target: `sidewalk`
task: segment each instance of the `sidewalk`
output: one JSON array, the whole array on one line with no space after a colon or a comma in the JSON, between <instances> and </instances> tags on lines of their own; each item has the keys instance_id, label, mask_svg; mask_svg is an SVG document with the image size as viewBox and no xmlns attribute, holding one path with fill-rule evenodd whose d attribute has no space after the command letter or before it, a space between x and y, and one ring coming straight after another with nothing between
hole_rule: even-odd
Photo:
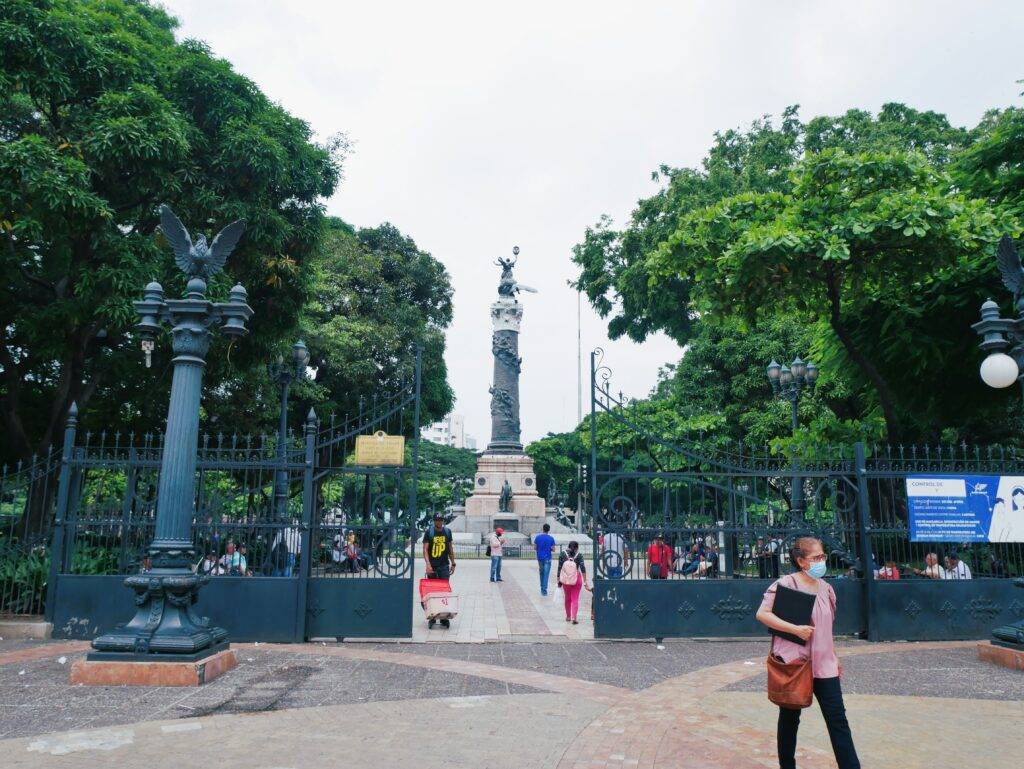
<instances>
[{"instance_id":1,"label":"sidewalk","mask_svg":"<svg viewBox=\"0 0 1024 769\"><path fill-rule=\"evenodd\" d=\"M585 590L581 593L578 626L565 622L563 592L557 589L557 579L553 568L547 597L540 595L538 569L535 560L505 559L502 566L502 583L489 582L490 559L464 559L458 561L456 571L451 583L460 600L460 611L448 630L438 625L429 630L418 597L418 589L414 590L413 619L413 642L442 641L460 643L477 643L503 641L532 641L537 642L593 639L593 624L591 620L591 593ZM415 577L417 582L425 574L422 559L417 559Z\"/></svg>"},{"instance_id":2,"label":"sidewalk","mask_svg":"<svg viewBox=\"0 0 1024 769\"><path fill-rule=\"evenodd\" d=\"M574 643L412 644L354 644L238 645L241 665L205 687L184 688L68 686L66 669L86 644L42 644L32 649L0 646L0 738L4 768L19 769L172 769L184 763L231 769L290 769L351 764L369 769L612 769L774 769L774 708L764 699L763 643L679 642L658 650L653 644L578 642ZM983 762L988 769L1017 769L1024 750L1024 676L978 661L973 642L916 644L844 644L840 649L845 671L843 684L857 747L864 767L899 766L904 769L934 769L937 763L958 767ZM798 761L802 769L835 768L819 711L811 707L803 717Z\"/></svg>"}]
</instances>

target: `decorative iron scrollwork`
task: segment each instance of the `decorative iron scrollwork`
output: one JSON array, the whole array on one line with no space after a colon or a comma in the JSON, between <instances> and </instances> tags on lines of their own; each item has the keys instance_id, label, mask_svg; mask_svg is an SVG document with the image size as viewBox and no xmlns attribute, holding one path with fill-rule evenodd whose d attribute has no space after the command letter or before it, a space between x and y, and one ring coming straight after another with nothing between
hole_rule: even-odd
<instances>
[{"instance_id":1,"label":"decorative iron scrollwork","mask_svg":"<svg viewBox=\"0 0 1024 769\"><path fill-rule=\"evenodd\" d=\"M386 550L376 562L376 569L379 574L386 578L399 578L408 574L412 567L412 559L408 551L399 547L392 546Z\"/></svg>"},{"instance_id":2,"label":"decorative iron scrollwork","mask_svg":"<svg viewBox=\"0 0 1024 769\"><path fill-rule=\"evenodd\" d=\"M598 515L600 523L605 526L616 527L626 527L632 525L636 517L637 507L634 501L626 496L617 496L611 500L607 508L601 508Z\"/></svg>"},{"instance_id":3,"label":"decorative iron scrollwork","mask_svg":"<svg viewBox=\"0 0 1024 769\"><path fill-rule=\"evenodd\" d=\"M972 598L964 607L965 611L976 620L985 619L993 619L1001 613L1002 607L987 598Z\"/></svg>"},{"instance_id":4,"label":"decorative iron scrollwork","mask_svg":"<svg viewBox=\"0 0 1024 769\"><path fill-rule=\"evenodd\" d=\"M695 613L696 609L693 605L685 601L677 607L677 613L685 619L688 619Z\"/></svg>"},{"instance_id":5,"label":"decorative iron scrollwork","mask_svg":"<svg viewBox=\"0 0 1024 769\"><path fill-rule=\"evenodd\" d=\"M724 621L736 621L750 616L752 610L750 604L731 595L716 602L712 605L711 610Z\"/></svg>"}]
</instances>

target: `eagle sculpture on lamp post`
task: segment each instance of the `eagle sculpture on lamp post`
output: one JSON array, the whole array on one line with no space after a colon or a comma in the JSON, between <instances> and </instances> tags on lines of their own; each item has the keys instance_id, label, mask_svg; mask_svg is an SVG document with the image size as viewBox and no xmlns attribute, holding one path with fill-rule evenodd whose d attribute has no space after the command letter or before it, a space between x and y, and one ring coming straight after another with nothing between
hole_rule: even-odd
<instances>
[{"instance_id":1,"label":"eagle sculpture on lamp post","mask_svg":"<svg viewBox=\"0 0 1024 769\"><path fill-rule=\"evenodd\" d=\"M1013 293L1015 308L1024 295L1024 267L1011 238L1004 235L999 242L996 254L997 265L1006 288Z\"/></svg>"},{"instance_id":2,"label":"eagle sculpture on lamp post","mask_svg":"<svg viewBox=\"0 0 1024 769\"><path fill-rule=\"evenodd\" d=\"M223 228L208 246L205 235L200 234L194 244L185 227L168 205L160 205L160 229L168 240L172 248L177 266L191 279L197 277L205 281L223 270L227 260L239 241L245 229L245 220L235 221Z\"/></svg>"}]
</instances>

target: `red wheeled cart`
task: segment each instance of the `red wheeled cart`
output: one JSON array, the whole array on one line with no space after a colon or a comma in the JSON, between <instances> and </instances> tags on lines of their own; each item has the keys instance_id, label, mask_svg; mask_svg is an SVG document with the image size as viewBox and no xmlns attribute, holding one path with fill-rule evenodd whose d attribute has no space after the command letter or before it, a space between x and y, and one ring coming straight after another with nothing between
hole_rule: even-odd
<instances>
[{"instance_id":1,"label":"red wheeled cart","mask_svg":"<svg viewBox=\"0 0 1024 769\"><path fill-rule=\"evenodd\" d=\"M440 621L446 626L458 614L459 606L459 597L452 592L448 579L442 579L422 578L419 583L421 605L424 610L429 626L433 627L436 621Z\"/></svg>"}]
</instances>

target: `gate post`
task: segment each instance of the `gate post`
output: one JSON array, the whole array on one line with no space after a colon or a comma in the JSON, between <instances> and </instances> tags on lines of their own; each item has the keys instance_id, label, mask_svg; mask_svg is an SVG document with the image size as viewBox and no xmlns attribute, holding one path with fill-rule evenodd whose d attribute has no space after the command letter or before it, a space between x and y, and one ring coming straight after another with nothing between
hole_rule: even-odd
<instances>
[{"instance_id":1,"label":"gate post","mask_svg":"<svg viewBox=\"0 0 1024 769\"><path fill-rule=\"evenodd\" d=\"M422 355L423 349L422 345L417 345L415 355L414 388L414 413L411 484L408 501L409 509L409 532L408 530L410 561L409 582L410 592L409 599L411 604L415 589L415 576L416 546L418 533L417 524L419 517L418 502L419 456L420 452L421 424Z\"/></svg>"},{"instance_id":2,"label":"gate post","mask_svg":"<svg viewBox=\"0 0 1024 769\"><path fill-rule=\"evenodd\" d=\"M52 622L54 617L57 579L64 560L64 542L65 536L64 527L70 493L72 470L72 457L76 435L78 410L77 404L73 402L68 411L61 458L61 472L59 482L53 535L51 540L50 559L44 616L48 622Z\"/></svg>"},{"instance_id":3,"label":"gate post","mask_svg":"<svg viewBox=\"0 0 1024 769\"><path fill-rule=\"evenodd\" d=\"M593 575L592 579L596 581L600 573L599 568L600 561L603 557L598 542L597 524L600 510L597 492L598 488L597 468L596 407L596 353L591 351L590 358L591 369L590 384L590 399L591 403L589 424L590 432L590 476L591 504L590 535L592 539L593 563ZM597 606L595 606L595 622L597 618ZM581 533L584 529L580 525Z\"/></svg>"},{"instance_id":4,"label":"gate post","mask_svg":"<svg viewBox=\"0 0 1024 769\"><path fill-rule=\"evenodd\" d=\"M863 442L857 442L854 447L858 494L858 529L861 554L861 562L863 569L865 611L864 616L868 641L878 641L877 625L875 618L877 596L874 578L874 564L869 533L871 527L870 518L870 503L867 479L865 447Z\"/></svg>"},{"instance_id":5,"label":"gate post","mask_svg":"<svg viewBox=\"0 0 1024 769\"><path fill-rule=\"evenodd\" d=\"M300 643L306 640L308 581L310 577L313 558L311 532L314 505L314 477L316 450L317 415L312 407L308 413L304 429L305 443L305 450L303 474L303 515L301 531L300 562L296 603L296 636L295 641Z\"/></svg>"}]
</instances>

